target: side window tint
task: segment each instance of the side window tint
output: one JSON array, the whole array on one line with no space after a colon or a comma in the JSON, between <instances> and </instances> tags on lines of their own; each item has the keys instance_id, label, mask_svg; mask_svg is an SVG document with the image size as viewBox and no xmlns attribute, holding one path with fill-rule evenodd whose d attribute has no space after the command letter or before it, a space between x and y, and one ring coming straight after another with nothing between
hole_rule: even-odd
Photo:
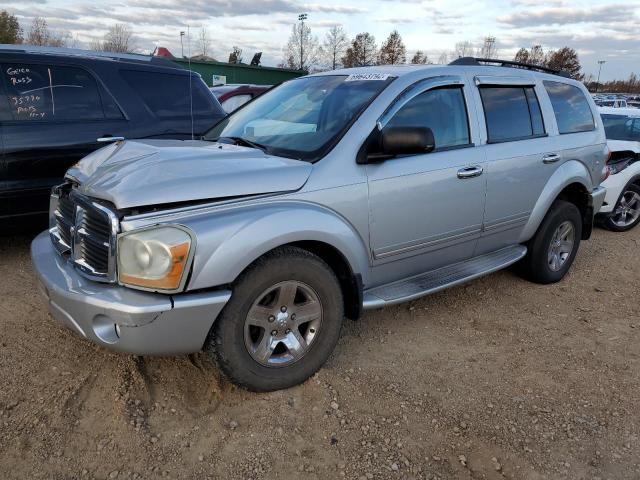
<instances>
[{"instance_id":1,"label":"side window tint","mask_svg":"<svg viewBox=\"0 0 640 480\"><path fill-rule=\"evenodd\" d=\"M133 88L153 114L161 118L173 118L177 116L190 116L191 105L189 92L190 88L189 76L168 74L151 71L122 70L121 75L129 85ZM193 94L193 109L194 115L206 116L210 117L215 108L212 96L199 78L192 77L191 87Z\"/></svg>"},{"instance_id":2,"label":"side window tint","mask_svg":"<svg viewBox=\"0 0 640 480\"><path fill-rule=\"evenodd\" d=\"M470 144L469 125L463 92L461 88L444 88L425 92L417 96L404 105L386 125L393 127L423 126L431 129L434 136L436 148L441 148L461 146Z\"/></svg>"},{"instance_id":3,"label":"side window tint","mask_svg":"<svg viewBox=\"0 0 640 480\"><path fill-rule=\"evenodd\" d=\"M96 83L89 73L80 68L40 65L10 64L3 64L2 71L7 89L7 96L11 113L14 120L34 121L39 120L88 120L105 118L100 97Z\"/></svg>"},{"instance_id":4,"label":"side window tint","mask_svg":"<svg viewBox=\"0 0 640 480\"><path fill-rule=\"evenodd\" d=\"M13 119L7 95L6 94L3 82L0 77L0 121L9 121Z\"/></svg>"},{"instance_id":5,"label":"side window tint","mask_svg":"<svg viewBox=\"0 0 640 480\"><path fill-rule=\"evenodd\" d=\"M104 87L103 85L99 85L99 90L102 101L103 109L105 117L111 119L120 119L124 118L123 113L113 97Z\"/></svg>"},{"instance_id":6,"label":"side window tint","mask_svg":"<svg viewBox=\"0 0 640 480\"><path fill-rule=\"evenodd\" d=\"M588 102L583 92L578 87L564 83L549 81L545 81L544 85L552 103L560 134L576 133L594 130L595 126L593 115Z\"/></svg>"},{"instance_id":7,"label":"side window tint","mask_svg":"<svg viewBox=\"0 0 640 480\"><path fill-rule=\"evenodd\" d=\"M545 133L541 110L534 89L530 87L509 86L485 87L479 88L485 115L489 143L518 140L535 137Z\"/></svg>"},{"instance_id":8,"label":"side window tint","mask_svg":"<svg viewBox=\"0 0 640 480\"><path fill-rule=\"evenodd\" d=\"M53 113L54 119L71 120L84 120L104 118L101 101L96 82L89 73L81 69L65 67L50 67L52 82L51 94L53 101Z\"/></svg>"}]
</instances>

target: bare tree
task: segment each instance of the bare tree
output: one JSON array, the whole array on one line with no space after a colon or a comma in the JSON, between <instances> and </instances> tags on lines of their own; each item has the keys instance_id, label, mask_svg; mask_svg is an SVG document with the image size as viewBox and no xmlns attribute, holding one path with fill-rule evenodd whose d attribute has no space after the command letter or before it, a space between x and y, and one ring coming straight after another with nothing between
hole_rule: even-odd
<instances>
[{"instance_id":1,"label":"bare tree","mask_svg":"<svg viewBox=\"0 0 640 480\"><path fill-rule=\"evenodd\" d=\"M492 36L487 36L484 40L483 45L479 48L478 52L478 56L481 58L492 59L497 58L496 38Z\"/></svg>"},{"instance_id":2,"label":"bare tree","mask_svg":"<svg viewBox=\"0 0 640 480\"><path fill-rule=\"evenodd\" d=\"M228 62L234 64L238 64L242 63L243 58L242 55L242 49L236 46L233 46L233 49L229 56Z\"/></svg>"},{"instance_id":3,"label":"bare tree","mask_svg":"<svg viewBox=\"0 0 640 480\"><path fill-rule=\"evenodd\" d=\"M529 54L528 63L534 65L543 66L545 62L545 54L543 49L541 45L535 45L530 49Z\"/></svg>"},{"instance_id":4,"label":"bare tree","mask_svg":"<svg viewBox=\"0 0 640 480\"><path fill-rule=\"evenodd\" d=\"M208 56L210 48L211 41L206 27L202 27L198 35L197 43L198 47L199 54L204 57Z\"/></svg>"},{"instance_id":5,"label":"bare tree","mask_svg":"<svg viewBox=\"0 0 640 480\"><path fill-rule=\"evenodd\" d=\"M418 50L413 56L410 63L413 64L429 64L431 63L428 57L422 50Z\"/></svg>"},{"instance_id":6,"label":"bare tree","mask_svg":"<svg viewBox=\"0 0 640 480\"><path fill-rule=\"evenodd\" d=\"M312 35L310 27L301 23L293 25L290 37L283 50L284 58L284 62L289 68L301 70L308 70L312 67L318 64L322 51L317 37Z\"/></svg>"},{"instance_id":7,"label":"bare tree","mask_svg":"<svg viewBox=\"0 0 640 480\"><path fill-rule=\"evenodd\" d=\"M445 65L449 63L449 56L448 52L444 51L443 51L439 57L437 64Z\"/></svg>"},{"instance_id":8,"label":"bare tree","mask_svg":"<svg viewBox=\"0 0 640 480\"><path fill-rule=\"evenodd\" d=\"M342 62L345 67L370 66L375 64L377 56L377 47L374 36L367 32L357 34L350 47L346 50L345 55L342 59Z\"/></svg>"},{"instance_id":9,"label":"bare tree","mask_svg":"<svg viewBox=\"0 0 640 480\"><path fill-rule=\"evenodd\" d=\"M341 59L348 45L348 39L344 29L340 26L335 26L330 28L325 37L323 45L323 51L326 63L333 71L341 65Z\"/></svg>"},{"instance_id":10,"label":"bare tree","mask_svg":"<svg viewBox=\"0 0 640 480\"><path fill-rule=\"evenodd\" d=\"M555 70L564 71L570 74L573 79L582 79L581 70L582 68L576 51L569 47L564 47L559 50L551 53L547 56L546 65L547 67Z\"/></svg>"},{"instance_id":11,"label":"bare tree","mask_svg":"<svg viewBox=\"0 0 640 480\"><path fill-rule=\"evenodd\" d=\"M10 14L4 10L0 14L0 44L17 44L22 43L22 30L16 16Z\"/></svg>"},{"instance_id":12,"label":"bare tree","mask_svg":"<svg viewBox=\"0 0 640 480\"><path fill-rule=\"evenodd\" d=\"M126 53L131 53L136 50L134 36L131 28L125 24L116 24L109 28L102 42L98 41L91 42L92 49L109 52Z\"/></svg>"},{"instance_id":13,"label":"bare tree","mask_svg":"<svg viewBox=\"0 0 640 480\"><path fill-rule=\"evenodd\" d=\"M514 58L514 61L521 63L525 63L525 64L529 63L529 52L528 50L524 48L520 48L516 54Z\"/></svg>"},{"instance_id":14,"label":"bare tree","mask_svg":"<svg viewBox=\"0 0 640 480\"><path fill-rule=\"evenodd\" d=\"M378 64L383 65L389 65L402 64L406 63L406 48L398 31L395 29L383 43L380 49L378 57Z\"/></svg>"},{"instance_id":15,"label":"bare tree","mask_svg":"<svg viewBox=\"0 0 640 480\"><path fill-rule=\"evenodd\" d=\"M454 49L457 58L469 57L473 55L473 51L474 49L473 44L469 41L456 42Z\"/></svg>"},{"instance_id":16,"label":"bare tree","mask_svg":"<svg viewBox=\"0 0 640 480\"><path fill-rule=\"evenodd\" d=\"M65 36L49 30L46 20L42 17L34 17L30 30L26 39L26 43L31 45L61 47L65 46L66 42L66 38Z\"/></svg>"}]
</instances>

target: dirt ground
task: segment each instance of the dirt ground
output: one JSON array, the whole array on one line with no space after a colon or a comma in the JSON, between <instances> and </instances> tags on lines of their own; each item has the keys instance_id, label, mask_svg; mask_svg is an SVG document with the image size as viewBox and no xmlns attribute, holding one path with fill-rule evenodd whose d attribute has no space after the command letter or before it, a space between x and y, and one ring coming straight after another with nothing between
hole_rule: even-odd
<instances>
[{"instance_id":1,"label":"dirt ground","mask_svg":"<svg viewBox=\"0 0 640 480\"><path fill-rule=\"evenodd\" d=\"M593 240L583 243L572 272L560 285L542 286L529 284L508 271L402 306L368 313L358 322L347 321L337 350L326 366L303 386L270 394L252 394L234 387L202 356L170 358L143 358L112 353L94 346L53 323L36 288L28 254L29 237L0 238L0 479L105 479L168 478L193 479L451 479L640 479L640 292L639 229L625 235L596 230Z\"/></svg>"}]
</instances>

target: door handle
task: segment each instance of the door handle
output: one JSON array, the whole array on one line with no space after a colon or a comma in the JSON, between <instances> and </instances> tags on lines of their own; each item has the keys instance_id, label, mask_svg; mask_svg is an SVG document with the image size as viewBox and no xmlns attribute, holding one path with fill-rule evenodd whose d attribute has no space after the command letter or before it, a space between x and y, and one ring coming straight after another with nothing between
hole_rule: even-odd
<instances>
[{"instance_id":1,"label":"door handle","mask_svg":"<svg viewBox=\"0 0 640 480\"><path fill-rule=\"evenodd\" d=\"M550 154L544 155L542 159L544 164L551 164L559 161L561 157L560 156L560 155L553 153L555 154Z\"/></svg>"},{"instance_id":2,"label":"door handle","mask_svg":"<svg viewBox=\"0 0 640 480\"><path fill-rule=\"evenodd\" d=\"M479 166L469 166L471 167L466 167L459 170L458 169L457 176L460 179L465 179L477 177L483 174L483 167Z\"/></svg>"},{"instance_id":3,"label":"door handle","mask_svg":"<svg viewBox=\"0 0 640 480\"><path fill-rule=\"evenodd\" d=\"M108 143L120 141L124 141L125 139L124 137L120 136L104 136L97 139L98 144L99 143Z\"/></svg>"}]
</instances>

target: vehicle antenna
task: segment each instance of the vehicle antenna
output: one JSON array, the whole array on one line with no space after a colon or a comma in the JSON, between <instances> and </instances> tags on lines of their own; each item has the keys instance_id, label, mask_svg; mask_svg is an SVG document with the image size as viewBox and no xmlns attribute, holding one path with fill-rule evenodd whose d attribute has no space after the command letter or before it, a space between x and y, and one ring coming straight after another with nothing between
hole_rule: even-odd
<instances>
[{"instance_id":1,"label":"vehicle antenna","mask_svg":"<svg viewBox=\"0 0 640 480\"><path fill-rule=\"evenodd\" d=\"M195 140L194 131L194 125L193 104L192 77L193 73L191 69L191 48L190 31L190 27L191 26L187 25L188 54L189 78L189 92L190 108L191 130L191 140Z\"/></svg>"}]
</instances>

